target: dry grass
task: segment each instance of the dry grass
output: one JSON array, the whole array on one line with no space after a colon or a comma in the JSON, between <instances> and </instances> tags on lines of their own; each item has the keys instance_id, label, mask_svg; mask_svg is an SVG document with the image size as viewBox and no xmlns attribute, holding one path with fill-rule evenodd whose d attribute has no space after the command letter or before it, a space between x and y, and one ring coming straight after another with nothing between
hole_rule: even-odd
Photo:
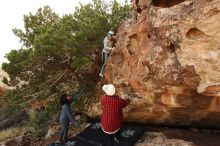
<instances>
[{"instance_id":1,"label":"dry grass","mask_svg":"<svg viewBox=\"0 0 220 146\"><path fill-rule=\"evenodd\" d=\"M22 127L12 127L14 128L10 128L0 131L0 142L7 140L9 138L11 138L23 135L27 130L26 128Z\"/></svg>"}]
</instances>

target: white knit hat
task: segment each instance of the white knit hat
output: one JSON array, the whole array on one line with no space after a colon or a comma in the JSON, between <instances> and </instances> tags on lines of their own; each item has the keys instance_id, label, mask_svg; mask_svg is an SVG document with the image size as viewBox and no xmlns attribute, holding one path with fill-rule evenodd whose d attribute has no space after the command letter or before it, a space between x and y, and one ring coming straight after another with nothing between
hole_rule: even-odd
<instances>
[{"instance_id":1,"label":"white knit hat","mask_svg":"<svg viewBox=\"0 0 220 146\"><path fill-rule=\"evenodd\" d=\"M115 88L113 84L107 84L109 85L104 85L102 88L105 93L110 96L114 95L115 93Z\"/></svg>"}]
</instances>

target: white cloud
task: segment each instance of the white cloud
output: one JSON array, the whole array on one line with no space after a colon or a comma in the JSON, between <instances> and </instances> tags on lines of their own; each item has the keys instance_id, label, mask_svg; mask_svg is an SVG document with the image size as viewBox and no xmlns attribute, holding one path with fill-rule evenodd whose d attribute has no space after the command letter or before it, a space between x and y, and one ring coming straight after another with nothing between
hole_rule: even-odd
<instances>
[{"instance_id":1,"label":"white cloud","mask_svg":"<svg viewBox=\"0 0 220 146\"><path fill-rule=\"evenodd\" d=\"M84 4L93 1L91 0L8 0L3 2L2 0L0 3L0 21L1 19L0 26L0 64L6 61L6 59L4 59L5 54L9 52L12 49L18 49L21 45L18 38L13 34L12 29L15 28L19 28L19 29L23 28L23 15L36 12L37 9L44 6L49 5L53 10L54 11L60 15L61 15L73 12L75 7L79 4L79 2ZM124 2L124 0L123 0L119 0L117 1ZM109 1L111 0L106 0Z\"/></svg>"}]
</instances>

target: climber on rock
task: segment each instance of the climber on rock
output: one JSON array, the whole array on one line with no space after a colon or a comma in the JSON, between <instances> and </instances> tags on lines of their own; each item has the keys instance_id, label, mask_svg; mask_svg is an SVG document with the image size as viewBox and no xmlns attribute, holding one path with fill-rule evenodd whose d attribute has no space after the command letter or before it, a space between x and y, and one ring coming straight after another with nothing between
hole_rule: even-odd
<instances>
[{"instance_id":1,"label":"climber on rock","mask_svg":"<svg viewBox=\"0 0 220 146\"><path fill-rule=\"evenodd\" d=\"M63 94L60 98L60 103L62 106L62 112L60 117L61 131L59 137L59 142L64 144L67 143L68 139L68 135L69 125L70 121L75 127L77 127L79 126L76 120L75 119L75 115L72 113L71 108L71 103L75 101L80 97L83 92L83 89L82 89L76 93L76 94L72 96L67 94Z\"/></svg>"},{"instance_id":2,"label":"climber on rock","mask_svg":"<svg viewBox=\"0 0 220 146\"><path fill-rule=\"evenodd\" d=\"M114 33L113 31L109 31L107 35L104 39L103 41L104 47L102 51L102 62L101 69L99 75L101 77L103 77L103 73L105 66L107 63L108 58L111 51L114 50L115 46L114 48L114 40L115 38Z\"/></svg>"}]
</instances>

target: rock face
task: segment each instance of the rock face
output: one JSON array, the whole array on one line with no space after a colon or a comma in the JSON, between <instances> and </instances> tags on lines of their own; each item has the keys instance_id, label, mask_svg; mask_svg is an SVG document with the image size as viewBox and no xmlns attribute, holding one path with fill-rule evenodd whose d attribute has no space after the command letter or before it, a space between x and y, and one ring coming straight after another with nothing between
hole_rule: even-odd
<instances>
[{"instance_id":1,"label":"rock face","mask_svg":"<svg viewBox=\"0 0 220 146\"><path fill-rule=\"evenodd\" d=\"M8 78L8 76L6 72L4 72L0 67L0 108L3 104L3 102L1 97L4 95L7 89L11 89L11 88L7 86L7 85L2 82L2 81L4 77Z\"/></svg>"},{"instance_id":2,"label":"rock face","mask_svg":"<svg viewBox=\"0 0 220 146\"><path fill-rule=\"evenodd\" d=\"M128 121L142 122L155 124L180 125L184 126L191 125L220 128L220 34L220 0L150 0L138 0L138 5L141 10L140 16L136 20L132 18L121 25L117 33L118 38L116 48L109 58L105 71L103 83L112 83L117 86L118 95L124 98L129 98L133 101L125 111L125 119ZM98 116L94 113L100 114L100 107L98 103L91 108L89 112L91 116Z\"/></svg>"},{"instance_id":3,"label":"rock face","mask_svg":"<svg viewBox=\"0 0 220 146\"><path fill-rule=\"evenodd\" d=\"M6 86L2 81L5 76L7 79L7 76L8 78L7 73L5 73L0 67L0 96L2 96L5 92L7 88L7 84Z\"/></svg>"},{"instance_id":4,"label":"rock face","mask_svg":"<svg viewBox=\"0 0 220 146\"><path fill-rule=\"evenodd\" d=\"M4 103L3 102L3 98L2 98L4 94L5 94L7 90L11 90L16 88L15 87L9 86L3 83L3 79L5 78L9 79L9 77L7 73L1 69L1 66L0 68L0 109L2 107Z\"/></svg>"}]
</instances>

